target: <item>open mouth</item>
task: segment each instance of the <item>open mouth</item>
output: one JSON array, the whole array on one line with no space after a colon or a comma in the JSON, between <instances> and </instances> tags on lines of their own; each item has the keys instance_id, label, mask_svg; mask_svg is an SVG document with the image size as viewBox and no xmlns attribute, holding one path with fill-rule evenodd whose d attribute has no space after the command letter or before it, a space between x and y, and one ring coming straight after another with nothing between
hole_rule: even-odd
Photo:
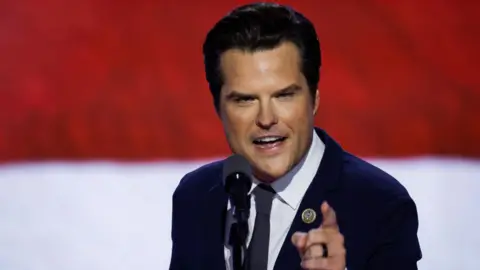
<instances>
[{"instance_id":1,"label":"open mouth","mask_svg":"<svg viewBox=\"0 0 480 270\"><path fill-rule=\"evenodd\" d=\"M265 137L260 137L253 140L253 143L258 146L265 147L273 147L286 140L287 138L288 137L280 136L263 136Z\"/></svg>"}]
</instances>

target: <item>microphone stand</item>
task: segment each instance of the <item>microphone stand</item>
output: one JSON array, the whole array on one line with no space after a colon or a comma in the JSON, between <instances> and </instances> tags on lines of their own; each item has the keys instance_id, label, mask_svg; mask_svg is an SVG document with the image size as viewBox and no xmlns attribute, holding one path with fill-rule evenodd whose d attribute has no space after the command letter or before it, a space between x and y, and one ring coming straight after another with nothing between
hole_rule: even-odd
<instances>
[{"instance_id":1,"label":"microphone stand","mask_svg":"<svg viewBox=\"0 0 480 270\"><path fill-rule=\"evenodd\" d=\"M250 196L247 196L247 205L244 209L235 207L234 210L234 218L236 219L236 223L233 223L230 229L230 244L233 248L233 270L246 270L246 267L243 262L247 251L246 244L248 233L248 223L250 204Z\"/></svg>"}]
</instances>

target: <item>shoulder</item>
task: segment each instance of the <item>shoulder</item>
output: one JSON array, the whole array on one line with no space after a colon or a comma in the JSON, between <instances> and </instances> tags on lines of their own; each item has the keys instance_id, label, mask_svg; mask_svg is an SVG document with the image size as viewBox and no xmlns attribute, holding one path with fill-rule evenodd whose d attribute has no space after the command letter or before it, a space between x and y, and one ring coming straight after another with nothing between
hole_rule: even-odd
<instances>
[{"instance_id":1,"label":"shoulder","mask_svg":"<svg viewBox=\"0 0 480 270\"><path fill-rule=\"evenodd\" d=\"M349 201L344 205L357 206L357 202L367 201L365 202L373 201L378 202L384 200L390 200L396 198L410 198L409 194L403 185L391 175L378 167L363 159L352 154L345 150L331 137L324 131L320 129L316 129L317 133L326 146L325 152L322 163L329 164L321 170L334 177L331 179L325 179L322 181L333 181L328 186L340 188L342 192L347 198L341 196L343 199ZM347 203L352 201L352 204Z\"/></svg>"},{"instance_id":2,"label":"shoulder","mask_svg":"<svg viewBox=\"0 0 480 270\"><path fill-rule=\"evenodd\" d=\"M222 171L223 159L218 161L212 162L204 165L194 170L189 172L183 176L175 190L173 195L174 199L179 198L186 197L190 199L197 197L200 194L205 194L212 188L221 183L222 175Z\"/></svg>"},{"instance_id":3,"label":"shoulder","mask_svg":"<svg viewBox=\"0 0 480 270\"><path fill-rule=\"evenodd\" d=\"M217 161L202 166L184 175L173 193L172 200L172 236L176 242L184 237L176 234L180 231L191 234L195 231L188 228L192 222L201 218L201 212L199 207L204 207L204 203L206 198L211 195L210 191L221 183L222 163L221 161ZM187 215L184 213L190 213Z\"/></svg>"},{"instance_id":4,"label":"shoulder","mask_svg":"<svg viewBox=\"0 0 480 270\"><path fill-rule=\"evenodd\" d=\"M411 213L411 217L416 218L416 206L414 201L405 187L396 179L391 175L374 165L360 158L348 153L344 153L342 170L340 179L341 191L341 198L343 202L342 207L356 219L360 217L352 213L362 213L363 218L371 218L377 222L383 219L399 214L404 211Z\"/></svg>"},{"instance_id":5,"label":"shoulder","mask_svg":"<svg viewBox=\"0 0 480 270\"><path fill-rule=\"evenodd\" d=\"M349 213L363 213L364 217L376 218L375 219L393 215L406 208L414 212L416 208L414 201L405 187L401 182L388 173L378 167L363 159L346 152L343 155L342 168L339 181L341 195L337 198L342 200L341 206Z\"/></svg>"},{"instance_id":6,"label":"shoulder","mask_svg":"<svg viewBox=\"0 0 480 270\"><path fill-rule=\"evenodd\" d=\"M342 183L346 188L354 190L359 193L363 197L367 198L370 196L381 199L393 198L410 197L409 193L401 183L391 175L378 167L370 163L365 160L344 151L342 171Z\"/></svg>"}]
</instances>

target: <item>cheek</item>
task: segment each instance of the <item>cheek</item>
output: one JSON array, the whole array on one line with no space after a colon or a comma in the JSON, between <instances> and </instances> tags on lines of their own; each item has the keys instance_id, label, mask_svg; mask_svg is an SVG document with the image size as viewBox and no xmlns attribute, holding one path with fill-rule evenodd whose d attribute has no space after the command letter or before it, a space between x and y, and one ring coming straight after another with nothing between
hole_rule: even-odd
<instances>
[{"instance_id":1,"label":"cheek","mask_svg":"<svg viewBox=\"0 0 480 270\"><path fill-rule=\"evenodd\" d=\"M279 120L295 131L300 131L306 128L310 125L313 118L313 105L309 104L304 100L296 100L298 101L286 102L278 102L277 109L277 113Z\"/></svg>"},{"instance_id":2,"label":"cheek","mask_svg":"<svg viewBox=\"0 0 480 270\"><path fill-rule=\"evenodd\" d=\"M248 110L236 109L229 110L225 110L222 118L222 122L225 132L230 143L236 145L240 144L244 140L249 137L248 136L251 125L255 122L251 118Z\"/></svg>"}]
</instances>

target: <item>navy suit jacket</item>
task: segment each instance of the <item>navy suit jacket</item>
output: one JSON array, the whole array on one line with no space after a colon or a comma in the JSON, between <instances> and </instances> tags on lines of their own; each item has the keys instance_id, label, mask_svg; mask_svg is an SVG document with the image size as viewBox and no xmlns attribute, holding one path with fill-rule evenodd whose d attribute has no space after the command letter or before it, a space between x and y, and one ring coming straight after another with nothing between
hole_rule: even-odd
<instances>
[{"instance_id":1,"label":"navy suit jacket","mask_svg":"<svg viewBox=\"0 0 480 270\"><path fill-rule=\"evenodd\" d=\"M308 207L319 211L322 202L326 200L336 212L339 228L345 240L347 270L410 270L417 269L417 262L422 256L417 236L418 222L416 206L406 190L396 179L374 166L346 152L320 128L315 130L326 146L324 155L316 175L304 196L275 264L275 270L285 270L300 269L300 256L291 242L291 235L297 231L306 232L321 225L322 218L320 213L312 224L307 224L302 221L301 212ZM224 247L224 228L227 198L222 185L222 161L218 161L199 168L185 175L173 194L172 227L172 253L170 270L188 269L225 270Z\"/></svg>"}]
</instances>

